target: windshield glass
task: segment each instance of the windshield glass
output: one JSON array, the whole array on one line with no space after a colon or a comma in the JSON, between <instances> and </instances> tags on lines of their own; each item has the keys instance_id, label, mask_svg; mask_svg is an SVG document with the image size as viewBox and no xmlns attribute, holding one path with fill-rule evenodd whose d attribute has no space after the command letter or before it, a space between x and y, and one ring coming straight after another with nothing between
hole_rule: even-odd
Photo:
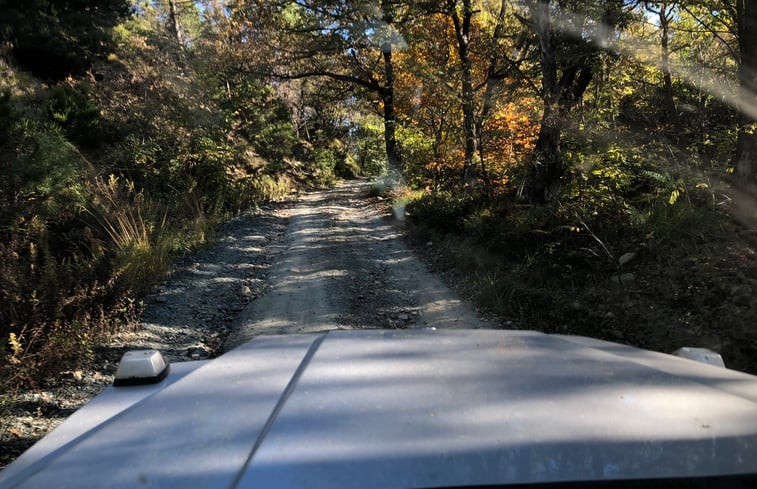
<instances>
[{"instance_id":1,"label":"windshield glass","mask_svg":"<svg viewBox=\"0 0 757 489\"><path fill-rule=\"evenodd\" d=\"M584 337L664 353L683 352L691 358L757 375L757 8L746 0L200 0L0 1L0 443L1 468L113 381L119 359L127 349L160 349L170 362L212 359L258 336L358 329L505 329ZM608 372L608 361L598 360L597 375ZM625 381L643 384L647 376Z\"/></svg>"}]
</instances>

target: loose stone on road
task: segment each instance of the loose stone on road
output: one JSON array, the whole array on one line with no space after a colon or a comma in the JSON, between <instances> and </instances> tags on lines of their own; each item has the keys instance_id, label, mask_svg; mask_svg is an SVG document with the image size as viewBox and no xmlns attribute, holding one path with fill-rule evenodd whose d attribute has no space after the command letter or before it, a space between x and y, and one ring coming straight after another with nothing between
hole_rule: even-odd
<instances>
[{"instance_id":1,"label":"loose stone on road","mask_svg":"<svg viewBox=\"0 0 757 489\"><path fill-rule=\"evenodd\" d=\"M368 181L350 181L335 188L305 194L296 206L287 210L289 221L281 252L269 275L269 291L246 307L233 323L225 348L234 347L259 334L280 334L313 332L335 329L432 327L441 328L476 328L487 327L468 304L462 301L419 261L403 241L400 229L390 221L379 203L366 198L370 185Z\"/></svg>"}]
</instances>

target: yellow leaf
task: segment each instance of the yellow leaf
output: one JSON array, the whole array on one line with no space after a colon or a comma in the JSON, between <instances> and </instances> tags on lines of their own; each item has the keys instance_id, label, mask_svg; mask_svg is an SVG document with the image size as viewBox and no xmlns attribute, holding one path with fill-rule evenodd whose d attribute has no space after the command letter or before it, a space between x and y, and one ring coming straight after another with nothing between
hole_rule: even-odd
<instances>
[{"instance_id":1,"label":"yellow leaf","mask_svg":"<svg viewBox=\"0 0 757 489\"><path fill-rule=\"evenodd\" d=\"M19 356L22 352L22 346L19 339L15 333L11 332L9 336L9 343L11 347L13 352L13 356L15 357Z\"/></svg>"}]
</instances>

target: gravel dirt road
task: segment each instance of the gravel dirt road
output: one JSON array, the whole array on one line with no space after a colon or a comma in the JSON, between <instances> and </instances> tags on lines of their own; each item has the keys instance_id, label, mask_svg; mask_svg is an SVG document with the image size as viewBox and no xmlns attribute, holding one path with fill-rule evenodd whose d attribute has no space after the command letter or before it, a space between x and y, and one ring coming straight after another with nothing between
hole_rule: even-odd
<instances>
[{"instance_id":1,"label":"gravel dirt road","mask_svg":"<svg viewBox=\"0 0 757 489\"><path fill-rule=\"evenodd\" d=\"M298 199L269 205L233 219L220 227L216 246L180 260L171 276L147 299L139 327L116 334L108 345L98 348L92 368L69 372L61 379L39 385L39 389L22 393L8 406L8 414L0 420L0 469L111 383L121 354L130 349L160 348L171 362L211 358L259 334L285 334L341 329L378 328L472 328L493 327L446 286L439 276L429 271L403 241L401 223L392 220L386 207L387 201L368 196L371 182L357 179L331 189L304 194Z\"/></svg>"},{"instance_id":2,"label":"gravel dirt road","mask_svg":"<svg viewBox=\"0 0 757 489\"><path fill-rule=\"evenodd\" d=\"M386 214L384 208L366 197L370 183L363 181L352 181L336 188L304 195L296 207L286 210L289 222L283 248L271 270L269 292L245 308L233 323L232 332L226 343L227 350L259 334L281 334L311 332L335 329L431 327L442 328L478 328L486 326L467 303L463 302L417 259L401 238L400 228Z\"/></svg>"}]
</instances>

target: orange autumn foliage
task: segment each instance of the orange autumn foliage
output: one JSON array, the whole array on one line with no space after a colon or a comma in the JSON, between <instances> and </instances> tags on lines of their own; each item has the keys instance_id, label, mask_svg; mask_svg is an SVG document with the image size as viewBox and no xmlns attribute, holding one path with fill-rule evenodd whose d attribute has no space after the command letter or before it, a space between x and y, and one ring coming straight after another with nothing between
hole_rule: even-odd
<instances>
[{"instance_id":1,"label":"orange autumn foliage","mask_svg":"<svg viewBox=\"0 0 757 489\"><path fill-rule=\"evenodd\" d=\"M538 136L541 105L539 98L523 96L516 102L509 101L499 104L496 111L485 121L483 128L483 144L484 164L493 180L502 179L508 168L523 162L531 155Z\"/></svg>"}]
</instances>

